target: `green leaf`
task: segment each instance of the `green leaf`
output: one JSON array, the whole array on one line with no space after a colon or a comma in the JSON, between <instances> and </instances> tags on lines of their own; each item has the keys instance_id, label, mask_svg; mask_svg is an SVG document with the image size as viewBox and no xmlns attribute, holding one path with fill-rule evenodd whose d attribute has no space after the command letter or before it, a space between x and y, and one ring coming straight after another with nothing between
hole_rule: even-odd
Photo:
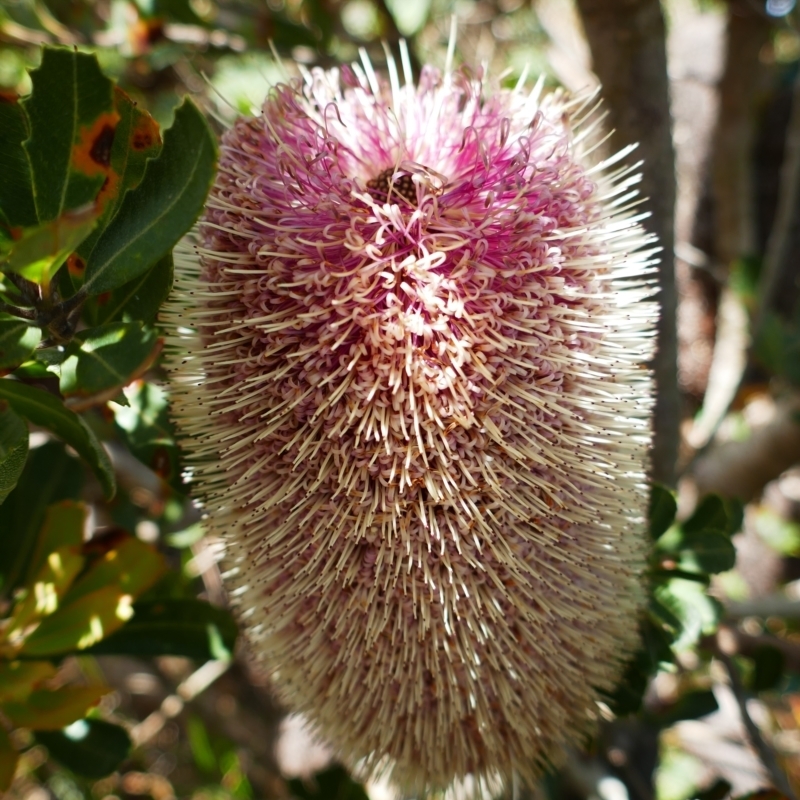
<instances>
[{"instance_id":1,"label":"green leaf","mask_svg":"<svg viewBox=\"0 0 800 800\"><path fill-rule=\"evenodd\" d=\"M657 671L662 664L672 663L673 657L670 645L672 638L659 622L655 622L650 619L645 619L642 625L642 645L631 660L614 693L603 692L610 707L617 716L625 716L639 712L650 679Z\"/></svg>"},{"instance_id":2,"label":"green leaf","mask_svg":"<svg viewBox=\"0 0 800 800\"><path fill-rule=\"evenodd\" d=\"M783 555L792 557L800 551L800 524L788 519L768 506L763 505L754 510L753 526L757 534L770 548Z\"/></svg>"},{"instance_id":3,"label":"green leaf","mask_svg":"<svg viewBox=\"0 0 800 800\"><path fill-rule=\"evenodd\" d=\"M692 567L696 571L689 571L681 569L651 569L648 574L651 580L657 582L663 582L668 581L674 578L679 578L697 582L707 586L710 582L710 576L703 572L697 572L697 566Z\"/></svg>"},{"instance_id":4,"label":"green leaf","mask_svg":"<svg viewBox=\"0 0 800 800\"><path fill-rule=\"evenodd\" d=\"M0 313L0 373L13 370L27 360L41 340L41 330L25 321L8 314Z\"/></svg>"},{"instance_id":5,"label":"green leaf","mask_svg":"<svg viewBox=\"0 0 800 800\"><path fill-rule=\"evenodd\" d=\"M213 773L217 767L217 760L206 729L201 719L191 714L186 721L186 732L193 758L196 765L199 769L207 773Z\"/></svg>"},{"instance_id":6,"label":"green leaf","mask_svg":"<svg viewBox=\"0 0 800 800\"><path fill-rule=\"evenodd\" d=\"M19 652L22 657L56 657L85 650L121 628L132 616L131 596L123 593L118 586L107 586L80 597L68 604L62 603L56 612L46 617L26 639Z\"/></svg>"},{"instance_id":7,"label":"green leaf","mask_svg":"<svg viewBox=\"0 0 800 800\"><path fill-rule=\"evenodd\" d=\"M18 102L7 97L0 97L0 175L4 176L0 184L0 218L9 228L33 226L38 222L34 203L30 167L21 142L28 137L27 119L21 106Z\"/></svg>"},{"instance_id":8,"label":"green leaf","mask_svg":"<svg viewBox=\"0 0 800 800\"><path fill-rule=\"evenodd\" d=\"M681 695L676 702L653 717L653 721L663 727L668 727L682 720L697 719L718 710L718 703L712 690L697 690L686 692Z\"/></svg>"},{"instance_id":9,"label":"green leaf","mask_svg":"<svg viewBox=\"0 0 800 800\"><path fill-rule=\"evenodd\" d=\"M167 564L163 556L153 547L132 536L127 536L114 547L95 560L90 567L71 588L61 605L65 608L78 599L102 588L115 587L123 594L136 598L156 583L167 570Z\"/></svg>"},{"instance_id":10,"label":"green leaf","mask_svg":"<svg viewBox=\"0 0 800 800\"><path fill-rule=\"evenodd\" d=\"M16 485L23 471L28 452L29 434L27 424L9 406L5 401L0 401L0 503L4 502Z\"/></svg>"},{"instance_id":11,"label":"green leaf","mask_svg":"<svg viewBox=\"0 0 800 800\"><path fill-rule=\"evenodd\" d=\"M672 493L664 487L658 484L652 484L648 515L650 535L655 541L673 524L677 508L677 503Z\"/></svg>"},{"instance_id":12,"label":"green leaf","mask_svg":"<svg viewBox=\"0 0 800 800\"><path fill-rule=\"evenodd\" d=\"M729 794L732 787L730 783L722 778L718 778L710 787L702 791L696 792L691 796L691 800L724 800Z\"/></svg>"},{"instance_id":13,"label":"green leaf","mask_svg":"<svg viewBox=\"0 0 800 800\"><path fill-rule=\"evenodd\" d=\"M78 549L73 547L63 547L47 554L45 562L17 599L6 627L6 638L15 655L23 649L30 636L35 635L39 625L59 610L61 599L83 567L85 562Z\"/></svg>"},{"instance_id":14,"label":"green leaf","mask_svg":"<svg viewBox=\"0 0 800 800\"><path fill-rule=\"evenodd\" d=\"M10 380L0 380L0 399L5 399L17 413L37 425L53 432L76 450L81 457L85 459L96 475L107 497L113 497L115 490L115 479L112 465L108 456L99 441L84 420L64 406L57 398L45 391Z\"/></svg>"},{"instance_id":15,"label":"green leaf","mask_svg":"<svg viewBox=\"0 0 800 800\"><path fill-rule=\"evenodd\" d=\"M12 702L0 704L0 708L15 726L24 727L38 730L58 730L83 717L90 708L97 704L100 698L110 690L102 684L95 686L68 686L53 690L38 690L31 693L25 702Z\"/></svg>"},{"instance_id":16,"label":"green leaf","mask_svg":"<svg viewBox=\"0 0 800 800\"><path fill-rule=\"evenodd\" d=\"M25 584L30 583L44 566L50 553L65 547L71 547L79 550L83 543L88 510L84 503L69 499L65 499L47 506L44 515L44 519L36 537L35 546L26 570Z\"/></svg>"},{"instance_id":17,"label":"green leaf","mask_svg":"<svg viewBox=\"0 0 800 800\"><path fill-rule=\"evenodd\" d=\"M32 170L35 204L39 220L43 222L56 219L67 211L93 202L107 177L111 148L119 116L114 107L112 82L102 74L95 56L81 53L74 49L44 47L41 65L31 72L32 94L22 102L30 124L30 137L24 144Z\"/></svg>"},{"instance_id":18,"label":"green leaf","mask_svg":"<svg viewBox=\"0 0 800 800\"><path fill-rule=\"evenodd\" d=\"M153 360L159 340L154 330L143 328L142 323L113 323L83 331L75 335L66 351L66 358L61 366L60 389L70 407L80 409L115 396L121 388L143 373Z\"/></svg>"},{"instance_id":19,"label":"green leaf","mask_svg":"<svg viewBox=\"0 0 800 800\"><path fill-rule=\"evenodd\" d=\"M95 318L97 324L116 320L133 321L141 321L148 325L154 323L159 309L167 297L172 287L174 270L173 266L172 255L168 254L162 258L149 270L128 283L109 293L97 296Z\"/></svg>"},{"instance_id":20,"label":"green leaf","mask_svg":"<svg viewBox=\"0 0 800 800\"><path fill-rule=\"evenodd\" d=\"M134 605L134 616L122 629L89 648L86 653L97 654L133 655L137 656L178 655L202 661L228 657L233 651L237 634L237 626L229 612L197 600L175 599L164 599Z\"/></svg>"},{"instance_id":21,"label":"green leaf","mask_svg":"<svg viewBox=\"0 0 800 800\"><path fill-rule=\"evenodd\" d=\"M711 634L715 632L723 611L719 602L708 596L703 586L695 582L675 579L666 584L654 587L653 592L654 598L679 620L680 627L672 647L677 652L685 651L694 645L701 636Z\"/></svg>"},{"instance_id":22,"label":"green leaf","mask_svg":"<svg viewBox=\"0 0 800 800\"><path fill-rule=\"evenodd\" d=\"M103 231L118 209L126 192L137 187L143 177L147 160L158 156L162 144L158 125L147 112L139 108L133 100L119 87L114 87L114 105L120 120L116 128L111 151L108 177L97 199L101 214L97 229L78 247L77 254L82 259L84 266ZM80 274L73 277L83 278L82 269Z\"/></svg>"},{"instance_id":23,"label":"green leaf","mask_svg":"<svg viewBox=\"0 0 800 800\"><path fill-rule=\"evenodd\" d=\"M126 390L126 395L129 405L125 407L119 406L115 408L115 421L126 443L134 455L177 490L181 490L181 477L180 454L175 442L174 430L168 412L168 401L165 391L153 383L143 382Z\"/></svg>"},{"instance_id":24,"label":"green leaf","mask_svg":"<svg viewBox=\"0 0 800 800\"><path fill-rule=\"evenodd\" d=\"M664 603L659 601L656 597L651 597L647 608L648 616L651 622L659 628L674 634L680 631L681 627L681 620Z\"/></svg>"},{"instance_id":25,"label":"green leaf","mask_svg":"<svg viewBox=\"0 0 800 800\"><path fill-rule=\"evenodd\" d=\"M55 676L57 669L50 661L10 661L2 660L0 664L0 703L10 701L21 701L26 699L42 682Z\"/></svg>"},{"instance_id":26,"label":"green leaf","mask_svg":"<svg viewBox=\"0 0 800 800\"><path fill-rule=\"evenodd\" d=\"M125 730L119 726L102 720L89 718L78 720L60 731L44 732L36 731L36 740L48 749L50 756L75 773L84 777L94 779L103 777L115 771L128 756L132 745L130 738Z\"/></svg>"},{"instance_id":27,"label":"green leaf","mask_svg":"<svg viewBox=\"0 0 800 800\"><path fill-rule=\"evenodd\" d=\"M340 765L334 765L322 771L316 773L309 779L304 780L299 778L290 779L287 783L291 795L298 800L370 800L362 785L353 780L345 768Z\"/></svg>"},{"instance_id":28,"label":"green leaf","mask_svg":"<svg viewBox=\"0 0 800 800\"><path fill-rule=\"evenodd\" d=\"M743 510L740 502L721 498L716 495L708 495L701 500L692 516L681 525L685 534L691 534L708 531L713 531L730 537L740 529L743 516Z\"/></svg>"},{"instance_id":29,"label":"green leaf","mask_svg":"<svg viewBox=\"0 0 800 800\"><path fill-rule=\"evenodd\" d=\"M37 537L45 517L45 509L49 504L65 499L75 499L79 496L84 478L84 472L76 459L67 454L63 443L51 441L31 451L18 484L0 507L0 587L6 596L18 586L28 571L28 565L37 542Z\"/></svg>"},{"instance_id":30,"label":"green leaf","mask_svg":"<svg viewBox=\"0 0 800 800\"><path fill-rule=\"evenodd\" d=\"M85 288L94 295L115 289L129 282L148 269L171 250L200 214L214 176L216 164L216 146L214 138L202 115L190 100L186 100L176 111L174 123L164 136L164 145L158 158L148 162L144 176L138 188L125 196L118 212L97 243L86 268Z\"/></svg>"},{"instance_id":31,"label":"green leaf","mask_svg":"<svg viewBox=\"0 0 800 800\"><path fill-rule=\"evenodd\" d=\"M13 780L19 758L17 751L13 746L7 732L3 726L0 726L0 792L4 792L9 789Z\"/></svg>"},{"instance_id":32,"label":"green leaf","mask_svg":"<svg viewBox=\"0 0 800 800\"><path fill-rule=\"evenodd\" d=\"M734 567L736 559L736 550L728 535L709 530L692 533L685 533L682 538L680 564L682 569L698 571L704 573L713 574L726 571Z\"/></svg>"},{"instance_id":33,"label":"green leaf","mask_svg":"<svg viewBox=\"0 0 800 800\"><path fill-rule=\"evenodd\" d=\"M62 216L34 227L23 229L20 236L13 244L5 259L0 265L0 269L17 273L28 280L44 285L49 284L55 274L78 244L87 237L97 223L97 213L93 204L74 210L65 212Z\"/></svg>"},{"instance_id":34,"label":"green leaf","mask_svg":"<svg viewBox=\"0 0 800 800\"><path fill-rule=\"evenodd\" d=\"M751 655L755 667L749 689L755 693L775 689L782 680L786 660L783 652L776 647L768 645L760 645Z\"/></svg>"}]
</instances>

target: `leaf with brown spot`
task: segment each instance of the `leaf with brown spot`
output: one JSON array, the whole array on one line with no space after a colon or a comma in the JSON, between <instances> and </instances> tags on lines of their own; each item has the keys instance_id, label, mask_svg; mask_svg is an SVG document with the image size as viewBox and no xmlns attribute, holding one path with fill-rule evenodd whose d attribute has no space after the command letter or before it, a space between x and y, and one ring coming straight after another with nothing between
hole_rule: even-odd
<instances>
[{"instance_id":1,"label":"leaf with brown spot","mask_svg":"<svg viewBox=\"0 0 800 800\"><path fill-rule=\"evenodd\" d=\"M44 47L41 66L31 72L32 94L21 103L30 122L30 136L23 144L31 167L36 209L40 223L53 220L69 210L94 202L109 173L110 166L104 163L109 144L114 139L119 117L114 105L113 84L100 70L96 57L72 49Z\"/></svg>"},{"instance_id":2,"label":"leaf with brown spot","mask_svg":"<svg viewBox=\"0 0 800 800\"><path fill-rule=\"evenodd\" d=\"M87 262L85 287L89 294L96 295L120 287L145 272L172 249L177 242L189 229L201 212L216 171L217 151L216 141L199 109L187 98L176 111L172 126L165 133L164 144L158 158L148 161L144 176L136 190L126 193L115 217L104 231Z\"/></svg>"},{"instance_id":3,"label":"leaf with brown spot","mask_svg":"<svg viewBox=\"0 0 800 800\"><path fill-rule=\"evenodd\" d=\"M99 116L88 126L82 126L79 130L79 141L73 145L71 160L71 167L89 176L101 175L106 181L111 163L111 154L115 138L116 129L119 122L119 114L115 111L111 113L103 113Z\"/></svg>"},{"instance_id":4,"label":"leaf with brown spot","mask_svg":"<svg viewBox=\"0 0 800 800\"><path fill-rule=\"evenodd\" d=\"M88 205L81 208L68 211L56 219L22 230L20 235L8 249L7 253L0 257L0 269L18 273L27 279L41 285L47 285L60 267L75 249L92 231L97 223L97 212L94 205Z\"/></svg>"},{"instance_id":5,"label":"leaf with brown spot","mask_svg":"<svg viewBox=\"0 0 800 800\"><path fill-rule=\"evenodd\" d=\"M115 112L119 121L116 127L111 145L107 152L108 162L107 178L100 191L97 200L101 215L96 230L79 246L77 254L86 262L103 231L115 214L125 193L137 187L143 176L147 160L158 156L162 143L158 124L147 112L143 110L119 87L114 87ZM82 282L83 274L71 271L73 282L78 285Z\"/></svg>"}]
</instances>

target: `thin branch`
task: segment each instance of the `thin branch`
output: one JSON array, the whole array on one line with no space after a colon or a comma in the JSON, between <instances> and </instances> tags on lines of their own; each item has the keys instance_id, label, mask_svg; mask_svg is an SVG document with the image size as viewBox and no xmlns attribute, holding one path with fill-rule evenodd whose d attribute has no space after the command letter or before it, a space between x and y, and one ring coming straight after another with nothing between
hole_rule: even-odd
<instances>
[{"instance_id":1,"label":"thin branch","mask_svg":"<svg viewBox=\"0 0 800 800\"><path fill-rule=\"evenodd\" d=\"M603 86L603 94L609 113L608 128L613 130L612 147L618 150L634 142L641 143L637 155L645 160L641 192L654 216L643 224L657 235L662 248L659 281L661 312L657 333L658 352L653 364L657 387L652 475L655 480L671 486L674 482L680 434L680 400L677 378L677 340L676 319L677 297L674 266L674 213L676 188L666 53L665 25L659 0L577 0L592 55L593 68Z\"/></svg>"},{"instance_id":2,"label":"thin branch","mask_svg":"<svg viewBox=\"0 0 800 800\"><path fill-rule=\"evenodd\" d=\"M714 444L694 462L691 472L700 495L715 493L728 497L736 497L745 502L757 496L769 482L800 460L800 426L797 422L797 416L800 412L800 395L795 394L780 399L771 410L767 420L752 423L750 437L744 441L729 441Z\"/></svg>"},{"instance_id":3,"label":"thin branch","mask_svg":"<svg viewBox=\"0 0 800 800\"><path fill-rule=\"evenodd\" d=\"M784 158L782 166L776 215L768 241L759 285L759 304L754 325L754 341L758 339L768 313L776 305L785 305L786 297L782 297L782 287L786 284L793 286L796 273L796 255L794 248L798 233L798 206L800 202L800 72L793 85L791 115L786 134ZM792 301L797 293L789 291L788 298Z\"/></svg>"},{"instance_id":4,"label":"thin branch","mask_svg":"<svg viewBox=\"0 0 800 800\"><path fill-rule=\"evenodd\" d=\"M800 600L791 599L783 595L770 595L770 596L735 602L726 603L725 609L727 618L733 620L752 616L761 617L779 617L785 619L800 620Z\"/></svg>"},{"instance_id":5,"label":"thin branch","mask_svg":"<svg viewBox=\"0 0 800 800\"><path fill-rule=\"evenodd\" d=\"M775 787L789 800L797 800L786 775L779 765L773 749L763 737L760 730L751 717L747 708L745 689L742 683L738 669L730 656L717 647L716 657L722 662L726 669L729 677L731 689L736 699L745 729L752 745L770 776Z\"/></svg>"},{"instance_id":6,"label":"thin branch","mask_svg":"<svg viewBox=\"0 0 800 800\"><path fill-rule=\"evenodd\" d=\"M36 313L32 310L9 304L0 301L0 312L9 314L28 320L32 321L36 319Z\"/></svg>"},{"instance_id":7,"label":"thin branch","mask_svg":"<svg viewBox=\"0 0 800 800\"><path fill-rule=\"evenodd\" d=\"M10 283L22 294L24 299L32 304L41 300L41 291L39 286L35 283L26 279L18 273L11 271L3 272L3 279Z\"/></svg>"}]
</instances>

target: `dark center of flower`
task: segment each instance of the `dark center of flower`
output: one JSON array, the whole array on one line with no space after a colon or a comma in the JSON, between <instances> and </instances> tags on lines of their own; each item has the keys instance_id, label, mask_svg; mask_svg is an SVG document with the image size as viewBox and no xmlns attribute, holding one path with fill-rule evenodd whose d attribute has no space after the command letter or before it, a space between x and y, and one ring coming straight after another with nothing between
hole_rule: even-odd
<instances>
[{"instance_id":1,"label":"dark center of flower","mask_svg":"<svg viewBox=\"0 0 800 800\"><path fill-rule=\"evenodd\" d=\"M373 195L377 195L383 198L388 196L391 189L392 195L399 195L410 203L417 203L417 189L409 173L397 173L392 166L383 171L376 177L367 181L367 187Z\"/></svg>"}]
</instances>

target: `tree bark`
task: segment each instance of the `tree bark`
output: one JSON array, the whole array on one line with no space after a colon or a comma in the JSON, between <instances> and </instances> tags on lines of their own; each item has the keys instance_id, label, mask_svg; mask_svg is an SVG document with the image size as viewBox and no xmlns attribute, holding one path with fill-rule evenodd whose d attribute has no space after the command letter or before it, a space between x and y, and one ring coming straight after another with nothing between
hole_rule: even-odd
<instances>
[{"instance_id":1,"label":"tree bark","mask_svg":"<svg viewBox=\"0 0 800 800\"><path fill-rule=\"evenodd\" d=\"M592 55L594 70L603 85L603 94L609 114L609 127L615 130L610 142L615 150L637 141L641 144L636 155L644 160L642 193L653 216L644 223L647 229L656 234L663 249L659 274L659 295L661 315L658 325L658 352L653 363L657 387L655 414L655 433L651 470L653 479L673 486L680 436L680 401L677 378L676 298L674 262L675 171L672 138L664 21L659 0L577 0Z\"/></svg>"}]
</instances>

